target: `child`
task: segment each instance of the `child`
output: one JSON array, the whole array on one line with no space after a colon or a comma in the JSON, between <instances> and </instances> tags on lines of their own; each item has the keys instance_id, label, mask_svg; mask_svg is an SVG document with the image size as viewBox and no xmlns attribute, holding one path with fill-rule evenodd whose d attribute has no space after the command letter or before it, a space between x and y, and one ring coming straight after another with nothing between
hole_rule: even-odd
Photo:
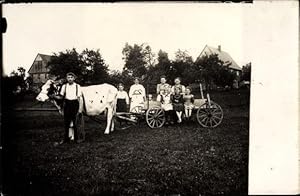
<instances>
[{"instance_id":1,"label":"child","mask_svg":"<svg viewBox=\"0 0 300 196\"><path fill-rule=\"evenodd\" d=\"M124 91L124 86L121 82L118 86L117 101L117 106L116 111L119 112L127 112L127 106L129 103L129 99L128 95L126 91Z\"/></svg>"},{"instance_id":2,"label":"child","mask_svg":"<svg viewBox=\"0 0 300 196\"><path fill-rule=\"evenodd\" d=\"M60 94L63 98L64 102L64 124L65 132L63 141L60 142L60 144L70 142L69 133L70 123L73 127L74 131L74 139L78 144L82 141L78 139L77 128L75 125L77 114L82 112L82 108L80 102L81 99L82 101L82 93L80 85L75 82L76 75L74 73L70 72L66 74L67 83L63 85L61 89Z\"/></svg>"},{"instance_id":3,"label":"child","mask_svg":"<svg viewBox=\"0 0 300 196\"><path fill-rule=\"evenodd\" d=\"M166 84L166 76L162 75L164 76L161 76L160 82L162 83L158 84L157 85L157 101L160 101L162 95L164 91L165 90L170 91L171 87L167 82Z\"/></svg>"},{"instance_id":4,"label":"child","mask_svg":"<svg viewBox=\"0 0 300 196\"><path fill-rule=\"evenodd\" d=\"M186 93L183 97L184 101L185 115L185 117L189 120L191 116L192 112L192 110L194 107L193 102L194 104L194 96L195 95L191 94L191 88L189 87L186 88Z\"/></svg>"},{"instance_id":5,"label":"child","mask_svg":"<svg viewBox=\"0 0 300 196\"><path fill-rule=\"evenodd\" d=\"M172 117L171 118L172 114L173 107L171 101L171 94L170 90L166 89L165 89L163 90L162 91L160 97L160 101L162 104L162 108L165 112L166 116L166 124L170 124L169 123L173 124Z\"/></svg>"},{"instance_id":6,"label":"child","mask_svg":"<svg viewBox=\"0 0 300 196\"><path fill-rule=\"evenodd\" d=\"M182 112L184 108L183 101L184 103L183 96L181 93L181 89L179 88L175 88L175 93L172 97L173 108L176 112L177 118L178 116L178 121L176 122L181 123L182 121L181 117L182 113Z\"/></svg>"}]
</instances>

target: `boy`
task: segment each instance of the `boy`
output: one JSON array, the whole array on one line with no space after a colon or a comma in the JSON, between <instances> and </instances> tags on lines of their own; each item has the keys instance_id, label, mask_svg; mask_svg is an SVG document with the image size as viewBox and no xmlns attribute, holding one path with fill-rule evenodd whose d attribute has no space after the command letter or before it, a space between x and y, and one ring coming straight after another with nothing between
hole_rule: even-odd
<instances>
[{"instance_id":1,"label":"boy","mask_svg":"<svg viewBox=\"0 0 300 196\"><path fill-rule=\"evenodd\" d=\"M182 118L181 117L183 109L184 111L183 101L184 103L183 96L181 93L181 89L179 88L175 88L175 93L176 94L172 95L171 99L173 104L173 108L175 112L176 111L177 118L178 118L177 122L180 123L182 122Z\"/></svg>"},{"instance_id":2,"label":"boy","mask_svg":"<svg viewBox=\"0 0 300 196\"><path fill-rule=\"evenodd\" d=\"M82 142L78 140L77 128L75 125L76 120L76 116L77 114L82 112L82 108L79 107L82 94L81 88L79 84L75 83L75 79L76 75L74 73L70 72L66 74L67 83L62 86L60 93L61 96L63 96L64 104L64 126L65 130L64 137L63 141L60 143L67 143L70 141L69 134L69 130L71 122L72 122L74 130L74 140L78 143Z\"/></svg>"}]
</instances>

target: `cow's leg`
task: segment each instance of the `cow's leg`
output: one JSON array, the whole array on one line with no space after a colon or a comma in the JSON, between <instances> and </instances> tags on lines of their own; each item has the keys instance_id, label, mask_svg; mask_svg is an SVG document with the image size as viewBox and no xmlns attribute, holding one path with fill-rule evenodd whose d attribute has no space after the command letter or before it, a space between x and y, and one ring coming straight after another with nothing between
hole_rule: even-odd
<instances>
[{"instance_id":1,"label":"cow's leg","mask_svg":"<svg viewBox=\"0 0 300 196\"><path fill-rule=\"evenodd\" d=\"M114 119L115 117L113 115L111 122L111 132L114 131Z\"/></svg>"},{"instance_id":2,"label":"cow's leg","mask_svg":"<svg viewBox=\"0 0 300 196\"><path fill-rule=\"evenodd\" d=\"M114 115L116 114L116 104L114 101L112 104L112 113L111 128L111 132L114 131L115 117Z\"/></svg>"},{"instance_id":3,"label":"cow's leg","mask_svg":"<svg viewBox=\"0 0 300 196\"><path fill-rule=\"evenodd\" d=\"M109 134L112 120L113 116L113 108L111 107L110 106L107 110L107 124L104 134Z\"/></svg>"}]
</instances>

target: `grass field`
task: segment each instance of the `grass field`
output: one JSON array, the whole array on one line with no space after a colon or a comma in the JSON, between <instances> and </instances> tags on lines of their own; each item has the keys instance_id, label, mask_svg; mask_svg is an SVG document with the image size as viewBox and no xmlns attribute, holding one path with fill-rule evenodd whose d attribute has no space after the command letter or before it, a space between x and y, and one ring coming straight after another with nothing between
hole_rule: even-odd
<instances>
[{"instance_id":1,"label":"grass field","mask_svg":"<svg viewBox=\"0 0 300 196\"><path fill-rule=\"evenodd\" d=\"M233 91L211 93L211 98L223 108L224 116L222 124L214 129L201 128L196 122L187 123L165 127L158 129L150 129L144 124L125 130L113 132L109 135L103 135L105 124L99 124L86 118L86 142L79 144L65 144L54 147L54 142L61 140L63 135L63 119L57 112L16 112L10 122L16 128L10 131L10 145L12 153L9 157L9 164L11 168L7 182L13 194L24 195L89 195L99 194L122 195L167 195L178 194L182 195L225 194L247 194L248 172L248 146L249 124L249 91L245 90ZM25 107L33 104L32 98L28 97L16 105Z\"/></svg>"}]
</instances>

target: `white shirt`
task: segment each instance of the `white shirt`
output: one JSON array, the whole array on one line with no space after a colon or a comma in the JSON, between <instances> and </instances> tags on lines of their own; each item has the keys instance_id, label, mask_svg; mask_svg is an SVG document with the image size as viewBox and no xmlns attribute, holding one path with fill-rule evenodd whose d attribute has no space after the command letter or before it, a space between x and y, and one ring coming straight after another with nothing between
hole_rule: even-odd
<instances>
[{"instance_id":1,"label":"white shirt","mask_svg":"<svg viewBox=\"0 0 300 196\"><path fill-rule=\"evenodd\" d=\"M126 100L126 104L129 104L129 98L127 92L123 90L124 91L118 91L117 95L117 99L125 99Z\"/></svg>"},{"instance_id":2,"label":"white shirt","mask_svg":"<svg viewBox=\"0 0 300 196\"><path fill-rule=\"evenodd\" d=\"M145 88L144 89L143 85L139 84L134 84L130 87L129 94L130 99L131 97L130 112L134 107L139 106L144 107L144 98L146 97Z\"/></svg>"},{"instance_id":3,"label":"white shirt","mask_svg":"<svg viewBox=\"0 0 300 196\"><path fill-rule=\"evenodd\" d=\"M131 98L136 97L140 97L138 96L144 97L146 96L145 89L143 86L144 85L138 84L133 84L130 88L129 93L129 97Z\"/></svg>"},{"instance_id":4,"label":"white shirt","mask_svg":"<svg viewBox=\"0 0 300 196\"><path fill-rule=\"evenodd\" d=\"M74 81L74 83L70 85L69 83L65 84L62 86L60 94L63 96L65 95L65 99L70 100L77 100L82 94L81 88L80 85L75 83ZM77 85L77 96L76 93L76 86Z\"/></svg>"}]
</instances>

